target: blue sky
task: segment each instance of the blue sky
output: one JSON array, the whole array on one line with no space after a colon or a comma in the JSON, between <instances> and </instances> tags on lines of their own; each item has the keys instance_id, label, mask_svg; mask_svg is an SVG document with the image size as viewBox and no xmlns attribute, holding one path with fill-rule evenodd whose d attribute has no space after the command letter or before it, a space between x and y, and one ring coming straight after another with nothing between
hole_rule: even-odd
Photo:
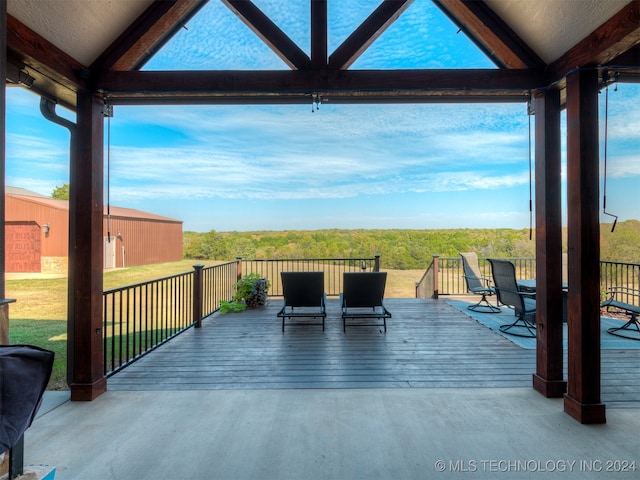
<instances>
[{"instance_id":1,"label":"blue sky","mask_svg":"<svg viewBox=\"0 0 640 480\"><path fill-rule=\"evenodd\" d=\"M526 228L529 224L529 121L525 104L411 105L327 105L312 113L311 105L255 106L196 106L116 107L111 124L110 169L110 200L113 205L139 209L182 220L186 231L272 230L338 228ZM350 68L354 69L401 68L494 68L493 64L428 0L417 0ZM145 66L145 70L214 69L287 69L286 65L221 3L213 0ZM7 151L6 184L47 195L69 179L68 131L43 119L39 111L39 98L24 89L10 87L7 94ZM622 84L609 92L609 122L607 208L623 220L640 216L640 85ZM309 3L254 0L304 51L309 52ZM377 0L362 0L355 2L329 2L329 49L330 53L377 7ZM604 113L604 97L601 93L601 117Z\"/></svg>"}]
</instances>

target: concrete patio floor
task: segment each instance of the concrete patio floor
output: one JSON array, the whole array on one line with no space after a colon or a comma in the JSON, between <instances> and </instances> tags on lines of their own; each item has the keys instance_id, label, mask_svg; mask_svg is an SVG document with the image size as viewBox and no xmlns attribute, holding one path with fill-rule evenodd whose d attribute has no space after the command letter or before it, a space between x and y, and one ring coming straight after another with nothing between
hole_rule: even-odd
<instances>
[{"instance_id":1,"label":"concrete patio floor","mask_svg":"<svg viewBox=\"0 0 640 480\"><path fill-rule=\"evenodd\" d=\"M25 435L25 464L45 464L56 468L56 479L100 480L117 479L348 479L502 478L509 479L534 478L638 478L640 465L640 409L630 408L608 409L605 425L581 425L563 412L563 399L546 399L529 388L471 388L387 389L303 389L196 391L109 391L91 403L68 402L63 392L49 392L39 416Z\"/></svg>"}]
</instances>

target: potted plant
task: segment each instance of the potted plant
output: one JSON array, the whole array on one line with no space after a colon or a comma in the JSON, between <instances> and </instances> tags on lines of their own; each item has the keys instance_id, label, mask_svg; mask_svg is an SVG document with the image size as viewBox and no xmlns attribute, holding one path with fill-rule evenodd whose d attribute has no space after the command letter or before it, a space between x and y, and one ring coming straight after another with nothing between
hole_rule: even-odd
<instances>
[{"instance_id":1,"label":"potted plant","mask_svg":"<svg viewBox=\"0 0 640 480\"><path fill-rule=\"evenodd\" d=\"M269 281L256 273L251 273L241 278L234 286L236 292L230 302L225 301L221 301L220 306L220 313L223 314L230 312L240 312L248 308L258 308L264 306L267 299L268 289L270 285Z\"/></svg>"}]
</instances>

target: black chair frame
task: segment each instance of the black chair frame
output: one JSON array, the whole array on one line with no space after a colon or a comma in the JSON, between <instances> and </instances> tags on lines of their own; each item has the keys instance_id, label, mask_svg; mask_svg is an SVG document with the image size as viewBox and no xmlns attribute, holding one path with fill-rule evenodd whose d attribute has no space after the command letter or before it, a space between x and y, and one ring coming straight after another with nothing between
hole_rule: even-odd
<instances>
[{"instance_id":1,"label":"black chair frame","mask_svg":"<svg viewBox=\"0 0 640 480\"><path fill-rule=\"evenodd\" d=\"M281 272L284 301L283 306L277 314L278 317L282 318L282 331L285 332L285 320L297 318L320 318L321 322L312 323L310 322L299 322L300 325L321 325L323 331L325 330L326 308L326 295L324 289L324 272Z\"/></svg>"},{"instance_id":2,"label":"black chair frame","mask_svg":"<svg viewBox=\"0 0 640 480\"><path fill-rule=\"evenodd\" d=\"M360 322L354 323L350 323L349 326L383 326L385 334L387 330L387 319L392 317L392 313L388 311L383 302L386 279L386 272L345 272L343 275L343 291L340 296L341 309L342 309L343 330L346 334L347 320L358 319L381 319L383 323L366 323Z\"/></svg>"}]
</instances>

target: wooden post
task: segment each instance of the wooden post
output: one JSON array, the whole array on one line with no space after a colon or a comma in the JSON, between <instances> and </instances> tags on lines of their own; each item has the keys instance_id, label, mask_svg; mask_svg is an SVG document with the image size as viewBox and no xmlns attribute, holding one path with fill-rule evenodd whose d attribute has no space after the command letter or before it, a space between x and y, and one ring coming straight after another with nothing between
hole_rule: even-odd
<instances>
[{"instance_id":1,"label":"wooden post","mask_svg":"<svg viewBox=\"0 0 640 480\"><path fill-rule=\"evenodd\" d=\"M563 379L562 251L561 174L560 93L556 88L547 91L535 98L535 154L536 248L536 321L537 325L536 344L536 372L533 376L533 388L547 398L560 398L565 393L567 384Z\"/></svg>"},{"instance_id":2,"label":"wooden post","mask_svg":"<svg viewBox=\"0 0 640 480\"><path fill-rule=\"evenodd\" d=\"M237 256L236 258L237 266L237 281L240 281L242 277L242 258L241 256Z\"/></svg>"},{"instance_id":3,"label":"wooden post","mask_svg":"<svg viewBox=\"0 0 640 480\"><path fill-rule=\"evenodd\" d=\"M103 373L102 322L103 265L103 137L104 123L102 98L82 90L78 92L77 111L77 133L73 136L70 166L69 239L69 291L68 314L68 379L72 401L91 401L106 391L106 378Z\"/></svg>"},{"instance_id":4,"label":"wooden post","mask_svg":"<svg viewBox=\"0 0 640 480\"><path fill-rule=\"evenodd\" d=\"M195 324L195 328L201 328L203 307L203 279L202 275L204 266L203 264L197 264L193 266L194 270L193 304L193 323Z\"/></svg>"},{"instance_id":5,"label":"wooden post","mask_svg":"<svg viewBox=\"0 0 640 480\"><path fill-rule=\"evenodd\" d=\"M568 391L564 398L564 411L582 423L605 423L605 407L600 398L600 376L601 372L600 327L599 257L600 253L599 210L598 88L598 72L594 69L574 72L567 77L567 183L568 207L568 258L569 262L568 283Z\"/></svg>"},{"instance_id":6,"label":"wooden post","mask_svg":"<svg viewBox=\"0 0 640 480\"><path fill-rule=\"evenodd\" d=\"M5 195L6 191L5 184L6 157L6 81L5 80L0 91L0 301L5 297ZM0 53L0 78L6 79L7 69L7 0L0 0Z\"/></svg>"},{"instance_id":7,"label":"wooden post","mask_svg":"<svg viewBox=\"0 0 640 480\"><path fill-rule=\"evenodd\" d=\"M379 272L380 270L380 254L375 254L374 257L374 266L373 271L375 272Z\"/></svg>"},{"instance_id":8,"label":"wooden post","mask_svg":"<svg viewBox=\"0 0 640 480\"><path fill-rule=\"evenodd\" d=\"M439 299L439 286L438 282L439 270L439 255L433 255L433 292L432 299Z\"/></svg>"}]
</instances>

